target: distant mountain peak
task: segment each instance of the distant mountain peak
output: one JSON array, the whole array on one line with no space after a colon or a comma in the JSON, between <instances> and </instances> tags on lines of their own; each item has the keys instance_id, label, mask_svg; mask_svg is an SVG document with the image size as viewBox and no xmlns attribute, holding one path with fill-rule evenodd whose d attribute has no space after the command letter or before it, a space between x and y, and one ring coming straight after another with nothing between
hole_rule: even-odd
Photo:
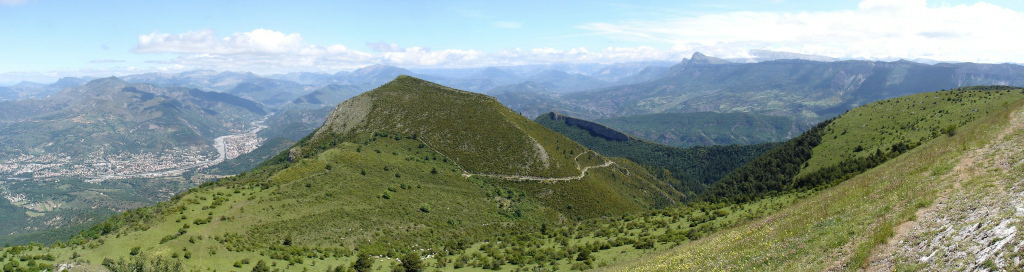
<instances>
[{"instance_id":1,"label":"distant mountain peak","mask_svg":"<svg viewBox=\"0 0 1024 272\"><path fill-rule=\"evenodd\" d=\"M378 74L386 72L393 72L403 74L411 74L411 71L399 67L381 64L375 64L368 66L364 67L351 72L350 75L358 76L360 75L365 76L373 74Z\"/></svg>"},{"instance_id":2,"label":"distant mountain peak","mask_svg":"<svg viewBox=\"0 0 1024 272\"><path fill-rule=\"evenodd\" d=\"M108 86L127 85L127 82L115 76L110 77L97 79L87 82L85 86L92 89L102 88Z\"/></svg>"},{"instance_id":3,"label":"distant mountain peak","mask_svg":"<svg viewBox=\"0 0 1024 272\"><path fill-rule=\"evenodd\" d=\"M788 52L764 50L760 49L754 49L749 51L749 54L754 57L754 61L758 62L762 61L766 61L786 59L795 59L815 61L828 62L836 61L837 59L825 56L813 55Z\"/></svg>"},{"instance_id":4,"label":"distant mountain peak","mask_svg":"<svg viewBox=\"0 0 1024 272\"><path fill-rule=\"evenodd\" d=\"M707 56L699 52L695 52L691 57L688 64L726 64L732 62L723 59L712 57Z\"/></svg>"},{"instance_id":5,"label":"distant mountain peak","mask_svg":"<svg viewBox=\"0 0 1024 272\"><path fill-rule=\"evenodd\" d=\"M483 72L487 72L491 73L495 72L508 73L504 70L496 67L491 66L487 66L483 71Z\"/></svg>"}]
</instances>

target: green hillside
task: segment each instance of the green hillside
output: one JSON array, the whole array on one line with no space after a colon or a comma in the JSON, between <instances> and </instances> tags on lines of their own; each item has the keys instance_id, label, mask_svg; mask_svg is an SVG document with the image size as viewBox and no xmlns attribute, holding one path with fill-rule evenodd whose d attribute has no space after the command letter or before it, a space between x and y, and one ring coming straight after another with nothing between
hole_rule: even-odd
<instances>
[{"instance_id":1,"label":"green hillside","mask_svg":"<svg viewBox=\"0 0 1024 272\"><path fill-rule=\"evenodd\" d=\"M891 151L893 145L901 143L911 146L917 145L944 134L954 135L959 127L1000 109L1008 103L1024 97L1015 87L973 87L955 89L948 91L917 94L872 103L850 110L827 127L821 144L814 149L814 155L808 162L808 166L801 171L802 176L811 173L822 167L838 165L852 157L857 158L867 157L877 150Z\"/></svg>"},{"instance_id":2,"label":"green hillside","mask_svg":"<svg viewBox=\"0 0 1024 272\"><path fill-rule=\"evenodd\" d=\"M711 202L726 201L747 201L763 196L803 189L827 187L861 173L939 136L955 134L960 126L982 117L1024 97L1019 88L995 86L966 88L920 94L880 101L854 109L834 119L825 121L790 141L731 173L708 189L703 199Z\"/></svg>"},{"instance_id":3,"label":"green hillside","mask_svg":"<svg viewBox=\"0 0 1024 272\"><path fill-rule=\"evenodd\" d=\"M767 151L779 145L779 143L769 143L753 145L703 146L684 148L673 147L642 140L597 123L571 117L552 112L535 118L535 122L556 131L581 144L606 156L624 157L647 167L664 179L668 179L677 190L684 193L689 198L701 193L709 186L730 172L751 161Z\"/></svg>"},{"instance_id":4,"label":"green hillside","mask_svg":"<svg viewBox=\"0 0 1024 272\"><path fill-rule=\"evenodd\" d=\"M965 173L984 178L987 172L1003 171L1002 177L1013 178L1012 169L999 162L1018 162L1006 143L986 149L1003 158L994 162L981 155L970 155L969 166L957 166L968 152L1002 138L1021 134L1005 126L1021 122L1007 120L1024 105L1024 90L1000 87L982 87L927 93L920 96L946 98L952 103L914 103L928 110L957 112L964 107L975 108L937 123L947 129L910 143L896 137L864 157L856 149L831 151L843 160L839 167L824 165L806 175L797 175L821 157L817 150L832 141L851 142L869 138L871 126L846 127L847 131L828 138L838 125L864 120L856 110L817 125L805 133L770 150L719 179L693 202L677 203L683 195L669 186L671 174L662 180L631 160L605 157L583 147L571 158L583 175L546 177L475 172L426 140L446 131L428 124L457 128L457 122L416 123L404 115L436 113L395 101L395 96L461 107L438 112L462 111L492 118L518 119L517 115L481 114L487 106L447 101L443 98L464 100L463 93L404 76L368 94L361 103L344 102L333 112L323 128L251 171L193 189L155 206L132 210L97 225L66 242L5 249L0 263L39 270L56 263L76 263L81 269L105 268L116 270L158 266L157 270L198 269L248 271L256 269L307 270L361 269L366 262L372 269L435 268L439 270L547 270L621 269L646 271L711 270L797 270L854 269L877 263L892 251L879 246L896 233L894 227L914 218L918 208L931 206L946 188L953 188L967 167L987 167ZM578 119L549 115L549 122L579 139L596 138L619 142L637 141L629 135ZM919 131L910 122L919 118L905 113L893 119L881 119L880 125L901 125L900 130L888 131L900 135ZM408 121L389 126L358 118L360 104L371 114ZM506 137L494 133L537 135L515 130L491 132L462 128L489 137ZM1000 267L1014 256L999 253L989 266ZM466 149L505 141L466 141ZM914 263L899 259L889 264L912 269ZM558 133L542 128L531 132L562 137ZM970 188L986 189L993 185L963 183ZM490 118L486 123L517 122ZM384 130L366 131L372 124ZM899 98L909 102L919 97Z\"/></svg>"},{"instance_id":5,"label":"green hillside","mask_svg":"<svg viewBox=\"0 0 1024 272\"><path fill-rule=\"evenodd\" d=\"M584 147L511 111L489 96L457 90L407 76L400 76L395 80L373 90L341 103L309 141L315 146L336 139L338 135L345 135L363 132L385 131L416 136L429 147L451 158L468 171L475 173L521 175L544 177L567 177L581 174L580 167L575 160L576 156L586 151ZM292 157L302 157L306 149L291 149Z\"/></svg>"},{"instance_id":6,"label":"green hillside","mask_svg":"<svg viewBox=\"0 0 1024 272\"><path fill-rule=\"evenodd\" d=\"M740 112L727 113L707 112L693 112L689 113L664 113L608 118L594 121L645 139L670 146L685 147L703 145L727 145L736 144L745 145L761 143L785 141L798 135L808 127L789 117L762 115Z\"/></svg>"},{"instance_id":7,"label":"green hillside","mask_svg":"<svg viewBox=\"0 0 1024 272\"><path fill-rule=\"evenodd\" d=\"M682 195L638 165L625 159L606 158L512 112L486 97L450 89L408 77L401 77L361 98L373 109L371 116L404 121L387 127L367 117L362 130L374 125L379 131L337 130L340 120L351 120L347 101L328 117L328 125L253 170L187 191L157 205L129 211L101 223L70 240L45 249L17 247L13 256L50 256L30 259L46 265L56 262L77 262L84 268L118 268L135 260L146 263L180 264L189 269L250 270L259 262L284 270L322 270L351 265L359 253L395 258L410 253L433 257L431 265L512 268L519 265L547 265L547 260L569 260L563 267L567 269L575 262L560 241L571 238L579 222L623 217L674 205ZM551 163L574 163L567 176L507 178L517 172L473 173L471 160L482 158L446 154L445 141L431 141L440 135L461 137L454 131L467 131L489 141L464 140L466 150L500 150L480 145L502 144L504 152L489 155L504 162L533 159L535 154L522 154L544 144L530 144L524 149L511 145L532 137L561 143L550 150L566 150L564 161L550 159ZM469 112L472 116L453 115L473 121L416 123L419 119L401 119L411 113L442 117L457 112ZM481 124L518 125L530 130L482 130L470 127ZM450 107L417 108L414 101L426 101ZM511 245L493 254L484 245L491 243ZM550 243L545 250L527 250L523 247L536 243ZM621 240L622 246L630 246L638 240ZM550 231L553 236L541 239L538 234ZM389 266L396 263L389 260L375 265ZM465 103L475 97L479 103ZM557 249L562 256L551 255Z\"/></svg>"},{"instance_id":8,"label":"green hillside","mask_svg":"<svg viewBox=\"0 0 1024 272\"><path fill-rule=\"evenodd\" d=\"M1019 201L1008 197L1019 185L1020 149L1011 147L1020 143L1022 110L1021 89L973 88L964 90L922 94L919 98L938 96L943 98L970 97L980 100L979 111L953 133L942 134L899 156L835 186L810 195L775 213L682 245L664 253L642 258L608 270L647 271L765 270L785 271L798 270L886 270L909 271L998 270L1013 269L1014 250L1001 245L1019 243L1021 239L999 229L1018 218L1011 206ZM896 102L891 100L876 103L882 105ZM993 212L1005 208L1011 213ZM849 113L832 123L840 123ZM957 125L964 120L954 120ZM982 107L990 111L986 115Z\"/></svg>"}]
</instances>

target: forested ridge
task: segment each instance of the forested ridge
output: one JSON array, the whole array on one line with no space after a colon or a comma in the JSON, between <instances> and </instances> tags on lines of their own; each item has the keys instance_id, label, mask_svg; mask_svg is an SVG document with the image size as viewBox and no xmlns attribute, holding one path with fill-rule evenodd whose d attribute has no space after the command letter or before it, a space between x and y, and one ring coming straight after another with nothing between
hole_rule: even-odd
<instances>
[{"instance_id":1,"label":"forested ridge","mask_svg":"<svg viewBox=\"0 0 1024 272\"><path fill-rule=\"evenodd\" d=\"M782 143L768 143L749 145L700 146L684 148L673 147L636 138L597 123L553 113L538 116L535 121L581 144L606 156L623 157L645 166L653 173L664 179L668 179L672 186L684 194L688 200L704 192L706 188L729 173Z\"/></svg>"}]
</instances>

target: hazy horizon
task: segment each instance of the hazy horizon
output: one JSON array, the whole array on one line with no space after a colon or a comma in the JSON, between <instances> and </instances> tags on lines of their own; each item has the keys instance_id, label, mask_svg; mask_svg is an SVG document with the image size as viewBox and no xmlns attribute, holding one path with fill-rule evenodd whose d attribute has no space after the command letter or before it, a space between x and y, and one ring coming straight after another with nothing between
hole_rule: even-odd
<instances>
[{"instance_id":1,"label":"hazy horizon","mask_svg":"<svg viewBox=\"0 0 1024 272\"><path fill-rule=\"evenodd\" d=\"M722 1L652 1L643 3L582 1L491 3L456 1L433 3L409 2L308 2L296 3L202 2L180 1L163 3L8 0L0 0L0 22L11 27L0 31L6 40L0 60L0 84L10 85L21 81L46 82L69 76L105 77L156 72L175 73L194 70L251 72L262 75L308 72L330 73L353 70L377 63L411 69L477 68L562 63L615 63L645 61L679 61L696 52L719 58L750 58L750 50L765 50L824 56L843 60L856 59L887 61L925 59L941 62L1024 63L1024 53L1014 47L1021 39L1015 27L1024 24L1024 3L1017 1L882 1L878 0L810 2L776 0Z\"/></svg>"}]
</instances>

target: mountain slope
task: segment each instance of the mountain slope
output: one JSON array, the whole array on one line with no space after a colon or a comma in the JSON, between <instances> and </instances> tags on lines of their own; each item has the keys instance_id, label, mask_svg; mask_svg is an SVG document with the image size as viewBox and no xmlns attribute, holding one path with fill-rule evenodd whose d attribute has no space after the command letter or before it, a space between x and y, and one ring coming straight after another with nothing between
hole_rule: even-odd
<instances>
[{"instance_id":1,"label":"mountain slope","mask_svg":"<svg viewBox=\"0 0 1024 272\"><path fill-rule=\"evenodd\" d=\"M395 80L372 91L360 95L338 105L337 109L329 116L324 126L315 133L310 142L322 142L340 135L364 132L384 131L409 135L418 135L420 140L432 148L450 157L469 171L477 173L557 177L575 176L581 174L573 157L586 151L583 147L507 109L491 97L452 89L407 76L400 76ZM293 157L303 154L303 150L299 148L291 151ZM390 105L406 105L400 109ZM505 154L499 158L490 154Z\"/></svg>"},{"instance_id":2,"label":"mountain slope","mask_svg":"<svg viewBox=\"0 0 1024 272\"><path fill-rule=\"evenodd\" d=\"M807 126L787 117L762 115L739 112L727 113L707 112L693 112L691 113L665 113L618 117L595 120L598 122L634 135L656 142L672 146L684 147L702 145L723 145L738 144L745 145L769 142L783 141L791 138L806 130Z\"/></svg>"},{"instance_id":3,"label":"mountain slope","mask_svg":"<svg viewBox=\"0 0 1024 272\"><path fill-rule=\"evenodd\" d=\"M147 84L169 88L176 87L199 89L207 91L225 92L259 102L268 106L277 106L295 99L306 92L305 87L293 81L265 78L252 73L226 72L218 72L206 70L195 70L176 74L151 73L131 75L123 77L126 82Z\"/></svg>"},{"instance_id":4,"label":"mountain slope","mask_svg":"<svg viewBox=\"0 0 1024 272\"><path fill-rule=\"evenodd\" d=\"M403 75L379 88L341 103L329 116L325 125L292 148L250 171L190 190L156 206L133 210L114 217L75 237L63 249L49 248L57 262L71 262L71 258L114 267L130 261L119 257L183 264L187 269L250 270L257 261L288 270L323 270L352 264L356 252L395 257L408 253L453 258L479 258L480 244L530 240L554 232L568 233L579 221L621 217L673 204L680 194L638 165L624 159L607 158L582 147L560 135L511 112L489 97L452 89ZM554 257L545 251L522 252L515 262L533 262ZM567 170L545 181L526 178L496 178L489 174L520 175L548 175L556 170ZM539 165L537 150L550 153L548 168L518 167ZM465 150L498 152L467 158ZM459 139L461 144L452 146L441 136ZM506 260L503 256L501 263L488 261L487 266L500 268ZM503 162L513 167L502 168L495 162ZM554 165L573 163L571 168Z\"/></svg>"},{"instance_id":5,"label":"mountain slope","mask_svg":"<svg viewBox=\"0 0 1024 272\"><path fill-rule=\"evenodd\" d=\"M999 249L1001 245L1020 243L1020 239L1006 222L1016 222L1022 218L1007 204L1017 201L1010 188L1016 188L1019 179L1012 169L1019 168L1019 148L1009 148L1019 142L1022 103L1019 89L1014 89L1017 99L991 100L996 105L989 114L982 113L952 134L943 134L902 155L830 188L809 196L766 218L758 219L683 245L663 254L642 259L618 269L633 271L674 271L727 269L748 270L829 270L866 268L873 270L935 270L1008 269L1012 262L1013 250L1008 248ZM989 213L982 219L981 214L971 212L972 208ZM992 202L999 199L1005 199L1011 202ZM989 202L993 206L975 206Z\"/></svg>"},{"instance_id":6,"label":"mountain slope","mask_svg":"<svg viewBox=\"0 0 1024 272\"><path fill-rule=\"evenodd\" d=\"M258 104L232 95L180 88L161 88L144 84L129 84L114 77L92 81L80 87L67 88L46 98L4 102L0 118L0 195L4 196L0 234L7 235L65 228L103 218L116 212L151 204L168 197L181 190L195 185L179 176L182 171L201 167L214 163L221 158L216 138L250 130L253 122L260 119L265 112ZM47 240L60 239L50 235Z\"/></svg>"},{"instance_id":7,"label":"mountain slope","mask_svg":"<svg viewBox=\"0 0 1024 272\"><path fill-rule=\"evenodd\" d=\"M647 167L664 179L673 180L671 185L690 199L704 191L709 186L727 174L780 144L775 143L741 146L737 145L723 146L703 146L687 148L678 148L645 141L597 123L566 116L553 112L536 117L535 121L570 138L577 142L606 156L624 157Z\"/></svg>"},{"instance_id":8,"label":"mountain slope","mask_svg":"<svg viewBox=\"0 0 1024 272\"><path fill-rule=\"evenodd\" d=\"M1024 86L1024 66L1008 64L973 64L969 63L928 65L906 61L889 62L871 61L850 61L820 62L801 60L781 60L753 63L732 63L698 54L672 67L660 77L651 81L551 97L564 105L560 108L583 109L577 112L570 111L563 113L589 119L669 112L743 112L792 117L801 122L818 122L858 106L879 100L902 96L924 91L930 91L976 85L999 85ZM548 112L550 105L508 104L515 110L525 112ZM517 101L513 98L500 98L504 101Z\"/></svg>"},{"instance_id":9,"label":"mountain slope","mask_svg":"<svg viewBox=\"0 0 1024 272\"><path fill-rule=\"evenodd\" d=\"M556 70L546 70L530 77L526 81L539 83L549 87L550 90L558 91L556 93L564 93L575 92L593 89L609 85L609 83L595 78L580 74L573 74Z\"/></svg>"},{"instance_id":10,"label":"mountain slope","mask_svg":"<svg viewBox=\"0 0 1024 272\"><path fill-rule=\"evenodd\" d=\"M588 75L597 79L618 84L624 84L640 82L651 74L660 74L659 70L663 71L675 63L664 61L650 61L648 62L631 62L610 64L599 70Z\"/></svg>"},{"instance_id":11,"label":"mountain slope","mask_svg":"<svg viewBox=\"0 0 1024 272\"><path fill-rule=\"evenodd\" d=\"M233 129L244 129L249 122L265 112L256 104L234 97L211 96L205 93L178 90L176 95L183 100L163 95L175 92L146 85L134 86L115 78L95 80L79 88L67 89L42 102L13 103L13 107L37 108L36 103L42 103L54 110L38 113L32 117L7 123L0 141L4 143L0 153L5 157L41 152L49 154L64 154L77 157L87 154L148 153L179 148L212 151L212 138L229 133Z\"/></svg>"},{"instance_id":12,"label":"mountain slope","mask_svg":"<svg viewBox=\"0 0 1024 272\"><path fill-rule=\"evenodd\" d=\"M856 108L834 119L827 120L731 173L711 186L703 197L709 202L742 202L787 192L828 187L883 163L942 135L955 134L959 127L1000 109L1005 105L1024 98L1020 89L1002 86L964 88L948 91L925 93L881 101Z\"/></svg>"},{"instance_id":13,"label":"mountain slope","mask_svg":"<svg viewBox=\"0 0 1024 272\"><path fill-rule=\"evenodd\" d=\"M0 87L0 101L11 100L16 100L20 97L18 97L18 93L11 89L6 87Z\"/></svg>"},{"instance_id":14,"label":"mountain slope","mask_svg":"<svg viewBox=\"0 0 1024 272\"><path fill-rule=\"evenodd\" d=\"M293 105L302 108L318 108L328 106L333 107L342 102L363 92L363 90L351 85L340 85L332 84L297 98L290 103Z\"/></svg>"}]
</instances>

